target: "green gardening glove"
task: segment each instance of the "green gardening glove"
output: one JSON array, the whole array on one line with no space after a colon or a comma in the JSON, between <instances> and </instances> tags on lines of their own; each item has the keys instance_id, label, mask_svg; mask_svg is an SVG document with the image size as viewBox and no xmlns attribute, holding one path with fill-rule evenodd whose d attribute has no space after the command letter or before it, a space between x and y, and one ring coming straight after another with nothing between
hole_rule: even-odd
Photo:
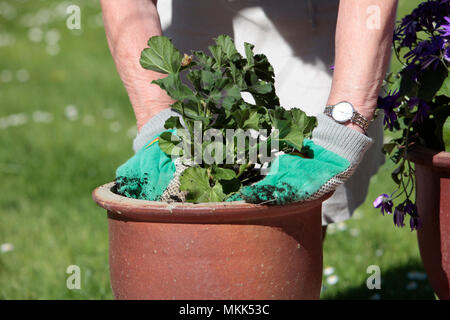
<instances>
[{"instance_id":1,"label":"green gardening glove","mask_svg":"<svg viewBox=\"0 0 450 320\"><path fill-rule=\"evenodd\" d=\"M166 189L172 179L176 169L174 163L171 158L162 151L159 147L159 134L150 140L146 146L141 149L131 158L116 170L116 189L118 193L131 198L151 200L155 201L160 200L161 196Z\"/></svg>"},{"instance_id":2,"label":"green gardening glove","mask_svg":"<svg viewBox=\"0 0 450 320\"><path fill-rule=\"evenodd\" d=\"M170 110L164 110L151 119L143 127L134 141L134 148L137 153L125 163L118 168L116 172L116 192L127 197L155 201L181 201L185 195L178 188L179 180L173 178L177 176L177 172L182 171L183 167L177 160L174 160L160 149L159 144L159 136L165 131L174 131L164 129L164 123L170 117L180 115Z\"/></svg>"},{"instance_id":3,"label":"green gardening glove","mask_svg":"<svg viewBox=\"0 0 450 320\"><path fill-rule=\"evenodd\" d=\"M362 157L373 141L363 134L337 123L326 115L318 115L318 127L313 131L312 140L304 140L305 154L283 154L274 159L271 164L268 175L260 181L250 186L243 187L240 192L230 197L228 201L244 200L251 203L284 204L294 202L315 200L332 191L345 182L353 173L360 162Z\"/></svg>"}]
</instances>

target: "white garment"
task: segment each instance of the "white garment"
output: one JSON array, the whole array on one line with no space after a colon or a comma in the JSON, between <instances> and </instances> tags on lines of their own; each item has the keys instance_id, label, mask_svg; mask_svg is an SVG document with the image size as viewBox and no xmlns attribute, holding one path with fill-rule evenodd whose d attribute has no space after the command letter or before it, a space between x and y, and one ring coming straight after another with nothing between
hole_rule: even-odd
<instances>
[{"instance_id":1,"label":"white garment","mask_svg":"<svg viewBox=\"0 0 450 320\"><path fill-rule=\"evenodd\" d=\"M274 67L276 92L280 99L280 105L286 108L299 107L311 116L323 112L331 86L332 74L330 66L334 64L334 38L339 0L284 0L280 1L264 0L181 0L172 1L161 0L158 5L164 35L170 37L177 48L182 52L188 53L192 50L207 50L208 45L212 44L214 38L221 34L226 34L234 38L237 49L242 53L244 41L255 45L254 52L264 53ZM344 187L338 188L333 196L323 204L323 224L339 222L349 218L353 212L365 199L370 178L384 160L381 150L382 138L381 122L377 120L369 131L371 136L375 141L374 145L367 153L360 167Z\"/></svg>"}]
</instances>

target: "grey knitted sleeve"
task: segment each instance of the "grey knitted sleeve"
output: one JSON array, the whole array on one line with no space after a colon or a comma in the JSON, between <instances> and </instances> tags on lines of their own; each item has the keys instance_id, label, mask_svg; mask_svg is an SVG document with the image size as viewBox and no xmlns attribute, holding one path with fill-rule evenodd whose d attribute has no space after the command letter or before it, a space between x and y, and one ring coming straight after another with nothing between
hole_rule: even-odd
<instances>
[{"instance_id":1,"label":"grey knitted sleeve","mask_svg":"<svg viewBox=\"0 0 450 320\"><path fill-rule=\"evenodd\" d=\"M348 160L353 166L357 166L360 162L364 154L373 143L372 139L361 133L338 123L325 114L317 115L318 125L314 130L312 135L312 139L314 143L323 147L331 151Z\"/></svg>"},{"instance_id":2,"label":"grey knitted sleeve","mask_svg":"<svg viewBox=\"0 0 450 320\"><path fill-rule=\"evenodd\" d=\"M161 132L165 130L164 125L167 119L173 116L177 116L180 117L180 114L170 109L165 109L157 114L148 121L141 129L134 140L133 144L133 148L135 152L139 151L150 139Z\"/></svg>"}]
</instances>

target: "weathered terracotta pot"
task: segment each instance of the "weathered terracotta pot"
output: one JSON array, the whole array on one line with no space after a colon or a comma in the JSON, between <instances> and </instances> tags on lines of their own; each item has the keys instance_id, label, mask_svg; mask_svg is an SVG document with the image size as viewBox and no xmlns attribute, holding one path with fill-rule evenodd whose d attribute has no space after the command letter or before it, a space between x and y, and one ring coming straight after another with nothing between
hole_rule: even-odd
<instances>
[{"instance_id":1,"label":"weathered terracotta pot","mask_svg":"<svg viewBox=\"0 0 450 320\"><path fill-rule=\"evenodd\" d=\"M118 299L318 299L320 295L322 272L321 205L331 194L309 203L278 206L255 205L242 202L191 204L180 203L172 204L131 199L114 194L111 190L113 182L95 189L93 195L95 202L108 211L109 233L109 252L111 283L114 296Z\"/></svg>"},{"instance_id":2,"label":"weathered terracotta pot","mask_svg":"<svg viewBox=\"0 0 450 320\"><path fill-rule=\"evenodd\" d=\"M418 145L413 150L409 152L409 157L415 164L416 186L416 203L418 208L418 212L423 221L423 228L418 231L418 240L421 257L431 285L440 299L450 299L450 153L446 152L437 152Z\"/></svg>"}]
</instances>

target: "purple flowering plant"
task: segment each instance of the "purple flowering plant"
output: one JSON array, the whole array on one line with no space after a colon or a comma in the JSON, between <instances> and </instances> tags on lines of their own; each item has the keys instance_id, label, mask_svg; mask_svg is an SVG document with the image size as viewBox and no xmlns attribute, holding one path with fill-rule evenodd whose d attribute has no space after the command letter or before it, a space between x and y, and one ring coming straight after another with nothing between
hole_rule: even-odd
<instances>
[{"instance_id":1,"label":"purple flowering plant","mask_svg":"<svg viewBox=\"0 0 450 320\"><path fill-rule=\"evenodd\" d=\"M444 141L444 137L449 135L444 130L445 124L450 118L450 79L449 75L450 57L450 0L429 0L423 2L409 14L399 21L395 30L393 42L395 55L402 66L401 70L387 75L384 87L386 91L384 95L378 99L378 108L384 111L384 118L385 130L391 132L387 135L392 137L384 146L384 151L395 164L392 177L398 188L391 194L382 194L376 198L373 204L375 208L379 208L382 214L393 214L394 225L402 228L405 224L405 217L409 215L411 231L421 228L422 222L416 206L411 198L415 189L414 168L407 158L408 150L418 143L429 148L441 151L448 151L448 141ZM400 202L395 206L394 202Z\"/></svg>"}]
</instances>

